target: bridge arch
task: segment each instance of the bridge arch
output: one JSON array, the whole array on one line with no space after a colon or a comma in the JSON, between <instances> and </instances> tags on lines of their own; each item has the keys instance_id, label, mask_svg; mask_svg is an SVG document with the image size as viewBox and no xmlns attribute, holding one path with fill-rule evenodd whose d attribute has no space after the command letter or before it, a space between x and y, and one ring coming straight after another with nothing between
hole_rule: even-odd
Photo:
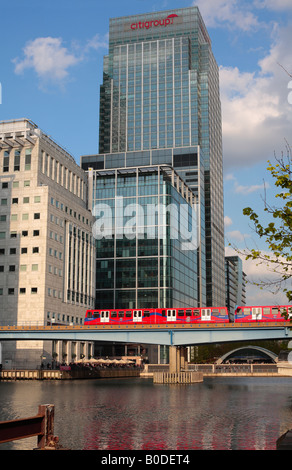
<instances>
[{"instance_id":1,"label":"bridge arch","mask_svg":"<svg viewBox=\"0 0 292 470\"><path fill-rule=\"evenodd\" d=\"M216 364L233 363L231 362L240 363L257 363L261 362L270 363L276 363L278 356L274 353L264 348L256 346L247 346L238 348L228 352L217 360Z\"/></svg>"}]
</instances>

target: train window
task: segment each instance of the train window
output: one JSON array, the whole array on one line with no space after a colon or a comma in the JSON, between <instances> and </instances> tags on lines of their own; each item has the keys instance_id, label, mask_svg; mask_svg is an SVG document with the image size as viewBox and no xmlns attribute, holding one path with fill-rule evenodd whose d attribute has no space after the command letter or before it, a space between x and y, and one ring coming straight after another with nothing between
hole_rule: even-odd
<instances>
[{"instance_id":1,"label":"train window","mask_svg":"<svg viewBox=\"0 0 292 470\"><path fill-rule=\"evenodd\" d=\"M210 320L211 318L211 309L202 309L201 312L201 316L202 320Z\"/></svg>"},{"instance_id":2,"label":"train window","mask_svg":"<svg viewBox=\"0 0 292 470\"><path fill-rule=\"evenodd\" d=\"M219 314L219 309L215 309L217 308L213 309L212 308L213 313L215 313Z\"/></svg>"},{"instance_id":3,"label":"train window","mask_svg":"<svg viewBox=\"0 0 292 470\"><path fill-rule=\"evenodd\" d=\"M269 315L270 313L270 308L268 307L264 307L263 310L263 314L265 315Z\"/></svg>"},{"instance_id":4,"label":"train window","mask_svg":"<svg viewBox=\"0 0 292 470\"><path fill-rule=\"evenodd\" d=\"M184 317L184 310L178 310L178 316L182 317L183 315Z\"/></svg>"},{"instance_id":5,"label":"train window","mask_svg":"<svg viewBox=\"0 0 292 470\"><path fill-rule=\"evenodd\" d=\"M93 312L89 311L87 313L87 318L92 318L92 313Z\"/></svg>"},{"instance_id":6,"label":"train window","mask_svg":"<svg viewBox=\"0 0 292 470\"><path fill-rule=\"evenodd\" d=\"M200 315L200 310L198 309L194 309L193 311L193 315Z\"/></svg>"},{"instance_id":7,"label":"train window","mask_svg":"<svg viewBox=\"0 0 292 470\"><path fill-rule=\"evenodd\" d=\"M250 313L250 308L245 308L243 309L244 315L249 315Z\"/></svg>"},{"instance_id":8,"label":"train window","mask_svg":"<svg viewBox=\"0 0 292 470\"><path fill-rule=\"evenodd\" d=\"M222 315L226 315L227 311L226 313L226 309L222 308L221 310L220 308L220 314Z\"/></svg>"},{"instance_id":9,"label":"train window","mask_svg":"<svg viewBox=\"0 0 292 470\"><path fill-rule=\"evenodd\" d=\"M99 316L99 312L94 312L93 314L93 318L99 318L100 314Z\"/></svg>"},{"instance_id":10,"label":"train window","mask_svg":"<svg viewBox=\"0 0 292 470\"><path fill-rule=\"evenodd\" d=\"M260 308L254 308L256 307L252 308L252 319L255 320L261 320L262 318L262 309Z\"/></svg>"},{"instance_id":11,"label":"train window","mask_svg":"<svg viewBox=\"0 0 292 470\"><path fill-rule=\"evenodd\" d=\"M273 307L272 309L272 313L273 315L277 315L278 313L278 308L277 307Z\"/></svg>"},{"instance_id":12,"label":"train window","mask_svg":"<svg viewBox=\"0 0 292 470\"><path fill-rule=\"evenodd\" d=\"M131 311L126 311L126 315L124 315L128 318L131 318L132 314Z\"/></svg>"},{"instance_id":13,"label":"train window","mask_svg":"<svg viewBox=\"0 0 292 470\"><path fill-rule=\"evenodd\" d=\"M124 317L124 311L119 311L118 315L120 318Z\"/></svg>"},{"instance_id":14,"label":"train window","mask_svg":"<svg viewBox=\"0 0 292 470\"><path fill-rule=\"evenodd\" d=\"M186 309L186 316L191 316L192 314L192 310L188 309L187 311Z\"/></svg>"},{"instance_id":15,"label":"train window","mask_svg":"<svg viewBox=\"0 0 292 470\"><path fill-rule=\"evenodd\" d=\"M111 318L116 318L117 316L117 312L116 311L112 311L111 314Z\"/></svg>"},{"instance_id":16,"label":"train window","mask_svg":"<svg viewBox=\"0 0 292 470\"><path fill-rule=\"evenodd\" d=\"M144 312L144 318L149 317L150 317L150 311L146 310Z\"/></svg>"},{"instance_id":17,"label":"train window","mask_svg":"<svg viewBox=\"0 0 292 470\"><path fill-rule=\"evenodd\" d=\"M281 316L282 316L284 319L286 315L287 317L287 309L288 308L284 307L279 309L280 311Z\"/></svg>"}]
</instances>

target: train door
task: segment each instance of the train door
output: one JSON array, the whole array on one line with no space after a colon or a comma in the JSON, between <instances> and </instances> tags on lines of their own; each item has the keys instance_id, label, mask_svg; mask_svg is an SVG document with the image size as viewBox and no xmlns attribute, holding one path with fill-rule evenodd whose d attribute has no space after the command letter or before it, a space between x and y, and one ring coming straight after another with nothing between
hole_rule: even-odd
<instances>
[{"instance_id":1,"label":"train door","mask_svg":"<svg viewBox=\"0 0 292 470\"><path fill-rule=\"evenodd\" d=\"M136 322L142 322L142 310L133 310L133 321Z\"/></svg>"},{"instance_id":2,"label":"train door","mask_svg":"<svg viewBox=\"0 0 292 470\"><path fill-rule=\"evenodd\" d=\"M168 309L167 312L167 321L176 321L176 310L174 309Z\"/></svg>"},{"instance_id":3,"label":"train door","mask_svg":"<svg viewBox=\"0 0 292 470\"><path fill-rule=\"evenodd\" d=\"M100 322L109 322L110 314L110 312L108 311L100 311Z\"/></svg>"},{"instance_id":4,"label":"train door","mask_svg":"<svg viewBox=\"0 0 292 470\"><path fill-rule=\"evenodd\" d=\"M252 310L252 320L261 320L262 318L262 308L258 307L260 308L253 307Z\"/></svg>"},{"instance_id":5,"label":"train door","mask_svg":"<svg viewBox=\"0 0 292 470\"><path fill-rule=\"evenodd\" d=\"M211 309L202 309L201 312L201 320L204 321L211 321Z\"/></svg>"}]
</instances>

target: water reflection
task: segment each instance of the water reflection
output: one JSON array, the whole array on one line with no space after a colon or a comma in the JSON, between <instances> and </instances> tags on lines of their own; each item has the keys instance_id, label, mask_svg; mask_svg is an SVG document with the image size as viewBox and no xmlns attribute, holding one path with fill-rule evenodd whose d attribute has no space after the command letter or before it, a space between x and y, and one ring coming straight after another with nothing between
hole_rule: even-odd
<instances>
[{"instance_id":1,"label":"water reflection","mask_svg":"<svg viewBox=\"0 0 292 470\"><path fill-rule=\"evenodd\" d=\"M55 404L55 434L59 436L61 444L72 449L101 450L126 450L135 449L142 450L237 449L275 449L277 438L292 427L292 405L291 388L292 378L225 378L205 378L204 383L189 385L154 385L150 379L97 380L58 382L34 382L0 383L0 420L5 420L36 415L39 404L51 403ZM0 449L30 449L36 446L36 437L1 445Z\"/></svg>"}]
</instances>

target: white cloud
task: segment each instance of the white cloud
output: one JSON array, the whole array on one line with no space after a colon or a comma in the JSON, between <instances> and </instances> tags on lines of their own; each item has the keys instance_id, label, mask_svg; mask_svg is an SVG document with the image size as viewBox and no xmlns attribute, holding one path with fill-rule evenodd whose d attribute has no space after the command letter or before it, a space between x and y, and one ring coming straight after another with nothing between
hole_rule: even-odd
<instances>
[{"instance_id":1,"label":"white cloud","mask_svg":"<svg viewBox=\"0 0 292 470\"><path fill-rule=\"evenodd\" d=\"M245 234L239 231L240 230L235 230L233 231L227 232L226 235L227 239L229 239L234 240L238 242L243 242L245 239L250 237L250 235L249 234Z\"/></svg>"},{"instance_id":2,"label":"white cloud","mask_svg":"<svg viewBox=\"0 0 292 470\"><path fill-rule=\"evenodd\" d=\"M266 161L273 157L274 151L279 155L285 145L285 139L289 140L291 134L292 118L292 108L288 101L288 84L291 79L282 67L291 72L291 54L292 28L288 27L285 29L277 30L275 38L269 52L259 63L259 72L250 73L241 71L236 67L220 67L220 74L222 108L224 161L225 168L240 166L247 166L262 161Z\"/></svg>"},{"instance_id":3,"label":"white cloud","mask_svg":"<svg viewBox=\"0 0 292 470\"><path fill-rule=\"evenodd\" d=\"M246 291L247 305L284 305L288 303L285 293L281 290L277 290L276 286L271 285L270 287L262 288L254 284L262 282L270 283L280 279L273 271L273 266L268 267L266 263L260 263L256 260L246 260L245 256L239 255L236 250L229 246L225 247L225 256L238 256L242 259L243 265L243 271L245 272L247 279ZM268 254L272 256L272 253L264 252Z\"/></svg>"},{"instance_id":4,"label":"white cloud","mask_svg":"<svg viewBox=\"0 0 292 470\"><path fill-rule=\"evenodd\" d=\"M229 174L224 177L225 181L233 181L234 191L235 193L244 195L248 195L257 191L262 191L267 189L271 187L268 183L257 184L253 185L243 185L239 184L237 179L233 174Z\"/></svg>"},{"instance_id":5,"label":"white cloud","mask_svg":"<svg viewBox=\"0 0 292 470\"><path fill-rule=\"evenodd\" d=\"M87 43L85 49L86 50L92 49L97 50L101 48L108 48L108 36L110 35L106 34L104 37L100 37L99 33L98 35L97 33L94 37L87 41Z\"/></svg>"},{"instance_id":6,"label":"white cloud","mask_svg":"<svg viewBox=\"0 0 292 470\"><path fill-rule=\"evenodd\" d=\"M69 75L69 69L83 61L92 48L95 51L101 48L107 48L108 44L107 35L101 38L97 33L93 38L89 39L84 47L80 46L76 43L72 47L72 51L63 45L63 38L45 37L40 37L28 42L23 49L23 58L17 58L13 60L15 67L15 73L20 74L29 69L34 70L40 80L41 84L51 82L63 84Z\"/></svg>"},{"instance_id":7,"label":"white cloud","mask_svg":"<svg viewBox=\"0 0 292 470\"><path fill-rule=\"evenodd\" d=\"M250 194L259 190L267 189L269 186L268 184L254 185L249 186L239 185L236 182L235 187L235 192L241 194L245 195Z\"/></svg>"},{"instance_id":8,"label":"white cloud","mask_svg":"<svg viewBox=\"0 0 292 470\"><path fill-rule=\"evenodd\" d=\"M70 53L66 47L62 46L62 38L45 37L43 38L37 38L27 43L23 50L24 54L24 58L22 60L16 59L14 60L15 64L15 72L19 74L30 68L36 72L39 78L47 80L60 81L64 80L68 75L68 68L77 64L80 60L79 58Z\"/></svg>"},{"instance_id":9,"label":"white cloud","mask_svg":"<svg viewBox=\"0 0 292 470\"><path fill-rule=\"evenodd\" d=\"M203 17L207 27L226 26L233 29L239 29L245 31L253 30L260 26L258 19L249 9L249 5L238 0L195 0L193 3L194 6L198 6Z\"/></svg>"},{"instance_id":10,"label":"white cloud","mask_svg":"<svg viewBox=\"0 0 292 470\"><path fill-rule=\"evenodd\" d=\"M231 225L233 224L231 223L233 223L231 218L229 216L225 216L224 219L224 226L227 227Z\"/></svg>"},{"instance_id":11,"label":"white cloud","mask_svg":"<svg viewBox=\"0 0 292 470\"><path fill-rule=\"evenodd\" d=\"M254 2L256 8L265 8L270 9L276 11L287 11L292 10L292 5L291 0L255 0L255 4Z\"/></svg>"}]
</instances>

